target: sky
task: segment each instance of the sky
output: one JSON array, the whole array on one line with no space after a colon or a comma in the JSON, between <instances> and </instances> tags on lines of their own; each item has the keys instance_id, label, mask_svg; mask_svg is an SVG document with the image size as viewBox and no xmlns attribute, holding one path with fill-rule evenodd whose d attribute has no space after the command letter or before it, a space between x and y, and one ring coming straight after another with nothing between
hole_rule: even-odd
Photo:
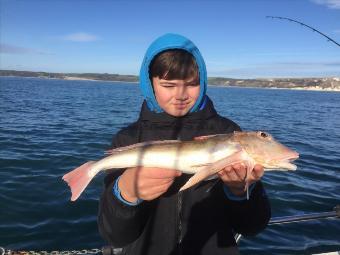
<instances>
[{"instance_id":1,"label":"sky","mask_svg":"<svg viewBox=\"0 0 340 255\"><path fill-rule=\"evenodd\" d=\"M209 77L252 78L313 77L340 77L340 47L313 31L296 23L285 20L266 18L266 16L280 16L297 20L315 28L340 43L340 0L181 0L135 0L92 0L0 0L0 70L18 70L75 73L102 73L138 75L141 63L148 46L158 37L166 33L177 33L186 36L198 46L205 60Z\"/></svg>"}]
</instances>

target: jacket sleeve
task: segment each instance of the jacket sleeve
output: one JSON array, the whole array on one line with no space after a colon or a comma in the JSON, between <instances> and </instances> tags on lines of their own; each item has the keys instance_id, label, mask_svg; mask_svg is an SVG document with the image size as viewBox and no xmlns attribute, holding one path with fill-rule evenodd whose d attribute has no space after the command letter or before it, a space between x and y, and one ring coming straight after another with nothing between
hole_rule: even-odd
<instances>
[{"instance_id":1,"label":"jacket sleeve","mask_svg":"<svg viewBox=\"0 0 340 255\"><path fill-rule=\"evenodd\" d=\"M123 247L137 239L142 232L148 218L149 202L143 202L139 205L133 206L128 205L120 201L113 193L113 186L116 179L123 173L125 169L119 169L121 170L108 171L104 181L104 190L101 196L99 204L98 221L98 225L99 231L103 238L111 245L115 247ZM114 138L112 144L112 148L116 148L122 146L123 142L126 144L131 137L125 137L118 133ZM134 144L134 141L130 142Z\"/></svg>"},{"instance_id":2,"label":"jacket sleeve","mask_svg":"<svg viewBox=\"0 0 340 255\"><path fill-rule=\"evenodd\" d=\"M258 233L264 229L267 225L270 219L271 215L271 210L270 203L262 183L261 181L257 181L253 189L250 194L249 200L245 199L237 201L236 200L228 199L225 195L226 214L227 212L230 218L230 223L234 231L245 236L254 235ZM225 130L221 131L227 133L234 131L241 131L241 129L236 123L230 122L230 119L226 124L226 119L222 119L222 123L224 123L221 128ZM225 127L229 127L226 131ZM224 185L222 181L220 185Z\"/></svg>"},{"instance_id":3,"label":"jacket sleeve","mask_svg":"<svg viewBox=\"0 0 340 255\"><path fill-rule=\"evenodd\" d=\"M261 181L257 181L248 201L247 199L238 201L232 200L226 198L226 210L229 215L230 219L230 223L234 231L245 236L249 236L254 235L265 229L270 219L271 215L271 210L269 201Z\"/></svg>"}]
</instances>

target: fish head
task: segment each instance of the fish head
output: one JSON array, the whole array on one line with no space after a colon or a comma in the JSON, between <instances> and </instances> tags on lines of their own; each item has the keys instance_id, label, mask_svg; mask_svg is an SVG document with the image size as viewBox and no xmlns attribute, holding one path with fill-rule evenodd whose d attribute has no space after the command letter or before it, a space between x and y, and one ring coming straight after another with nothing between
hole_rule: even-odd
<instances>
[{"instance_id":1,"label":"fish head","mask_svg":"<svg viewBox=\"0 0 340 255\"><path fill-rule=\"evenodd\" d=\"M282 144L274 139L271 135L265 132L261 131L255 132L235 132L235 136L237 141L241 146L247 153L257 164L261 164L265 169L275 169L296 170L296 165L290 163L295 160L299 157L298 153Z\"/></svg>"}]
</instances>

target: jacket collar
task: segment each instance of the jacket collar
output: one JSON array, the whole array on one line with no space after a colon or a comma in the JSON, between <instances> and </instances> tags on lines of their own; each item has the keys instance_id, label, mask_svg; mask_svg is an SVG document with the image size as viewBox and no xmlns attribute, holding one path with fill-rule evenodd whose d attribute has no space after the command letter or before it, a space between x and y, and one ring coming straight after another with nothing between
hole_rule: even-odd
<instances>
[{"instance_id":1,"label":"jacket collar","mask_svg":"<svg viewBox=\"0 0 340 255\"><path fill-rule=\"evenodd\" d=\"M147 105L146 101L143 102L139 118L142 121L148 121L158 123L164 123L191 122L197 120L203 120L208 119L217 115L217 113L212 102L209 97L207 97L207 101L205 106L202 110L195 112L188 113L188 114L182 117L175 117L164 112L157 113L153 111L151 111Z\"/></svg>"}]
</instances>

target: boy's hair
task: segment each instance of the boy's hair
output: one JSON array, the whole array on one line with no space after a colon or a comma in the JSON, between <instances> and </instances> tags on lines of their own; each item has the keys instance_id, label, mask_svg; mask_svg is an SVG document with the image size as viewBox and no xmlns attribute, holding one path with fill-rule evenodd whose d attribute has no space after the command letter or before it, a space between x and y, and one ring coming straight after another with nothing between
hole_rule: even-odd
<instances>
[{"instance_id":1,"label":"boy's hair","mask_svg":"<svg viewBox=\"0 0 340 255\"><path fill-rule=\"evenodd\" d=\"M178 49L171 50L167 50L160 53L151 61L149 72L149 76L152 83L152 77L158 77L161 79L171 80L174 79L185 80L193 78L199 82L199 70L195 59L192 54L184 50Z\"/></svg>"}]
</instances>

